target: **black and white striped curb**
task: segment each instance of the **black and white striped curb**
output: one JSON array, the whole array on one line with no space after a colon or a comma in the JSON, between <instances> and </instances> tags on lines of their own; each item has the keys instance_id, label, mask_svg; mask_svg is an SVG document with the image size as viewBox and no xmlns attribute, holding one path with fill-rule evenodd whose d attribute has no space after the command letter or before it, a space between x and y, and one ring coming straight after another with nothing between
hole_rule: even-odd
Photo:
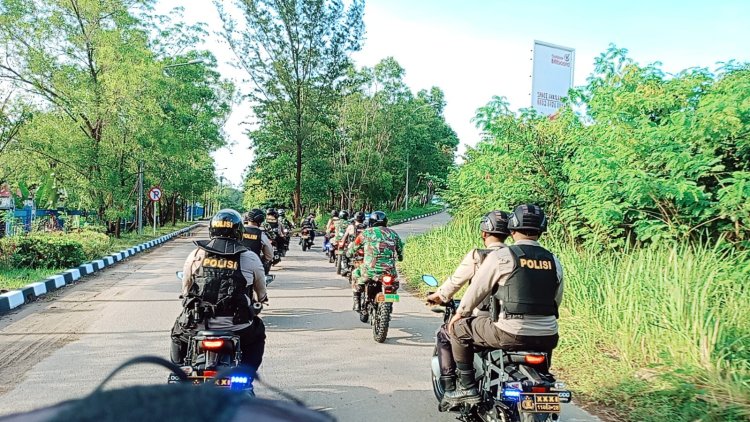
<instances>
[{"instance_id":1,"label":"black and white striped curb","mask_svg":"<svg viewBox=\"0 0 750 422\"><path fill-rule=\"evenodd\" d=\"M437 211L421 215L408 218L403 220L399 220L391 225L396 225L401 224L419 219L420 219L436 215L445 212L445 210L441 210Z\"/></svg>"},{"instance_id":2,"label":"black and white striped curb","mask_svg":"<svg viewBox=\"0 0 750 422\"><path fill-rule=\"evenodd\" d=\"M201 225L196 224L174 232L94 261L88 262L59 274L52 276L41 281L29 284L19 289L0 294L0 315L30 302L48 293L75 282L85 275L91 274L141 252L163 243Z\"/></svg>"}]
</instances>

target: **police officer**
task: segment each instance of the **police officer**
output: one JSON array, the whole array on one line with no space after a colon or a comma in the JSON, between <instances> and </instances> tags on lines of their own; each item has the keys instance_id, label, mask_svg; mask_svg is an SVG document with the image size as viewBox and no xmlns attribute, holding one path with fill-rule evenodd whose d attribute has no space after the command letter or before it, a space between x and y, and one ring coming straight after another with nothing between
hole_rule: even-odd
<instances>
[{"instance_id":1,"label":"police officer","mask_svg":"<svg viewBox=\"0 0 750 422\"><path fill-rule=\"evenodd\" d=\"M514 241L514 245L491 252L477 271L448 327L457 370L458 385L455 390L446 392L444 401L452 406L462 403L476 404L480 401L473 364L473 348L542 351L551 354L558 342L558 307L562 301L563 289L563 273L561 265L557 258L538 243L539 236L547 229L547 220L540 206L528 204L517 206L509 217L508 226ZM499 303L498 321L486 316L471 316L473 310L490 295Z\"/></svg>"},{"instance_id":2,"label":"police officer","mask_svg":"<svg viewBox=\"0 0 750 422\"><path fill-rule=\"evenodd\" d=\"M171 358L174 363L181 364L187 352L187 343L190 337L200 330L213 330L232 331L239 335L243 363L257 370L262 361L265 342L265 330L263 322L255 313L252 306L252 295L259 302L267 302L263 267L258 256L250 252L240 243L244 230L240 213L230 209L223 209L216 213L209 223L210 240L194 241L197 248L191 252L185 261L182 292L184 309L172 330Z\"/></svg>"},{"instance_id":3,"label":"police officer","mask_svg":"<svg viewBox=\"0 0 750 422\"><path fill-rule=\"evenodd\" d=\"M245 232L243 236L242 244L249 250L257 254L266 269L266 275L270 269L270 264L273 260L273 247L266 233L260 226L265 221L265 216L262 210L255 208L244 214L244 226Z\"/></svg>"},{"instance_id":4,"label":"police officer","mask_svg":"<svg viewBox=\"0 0 750 422\"><path fill-rule=\"evenodd\" d=\"M504 242L510 234L508 227L508 212L495 210L486 214L482 219L479 226L484 249L473 249L468 252L455 271L440 287L437 291L427 297L427 303L436 305L448 302L461 288L472 280L481 264L490 253L506 246ZM441 375L440 381L445 392L455 390L456 383L455 366L450 340L446 325L442 325L436 335L438 358L440 363ZM489 316L490 301L486 298L479 306L471 311L473 315ZM445 410L448 404L444 404L440 408Z\"/></svg>"}]
</instances>

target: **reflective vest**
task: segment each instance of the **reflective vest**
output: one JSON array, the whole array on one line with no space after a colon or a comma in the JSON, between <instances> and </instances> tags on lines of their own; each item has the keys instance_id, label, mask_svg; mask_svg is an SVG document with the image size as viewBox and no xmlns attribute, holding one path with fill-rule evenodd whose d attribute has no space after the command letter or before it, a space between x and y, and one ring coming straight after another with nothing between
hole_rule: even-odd
<instances>
[{"instance_id":1,"label":"reflective vest","mask_svg":"<svg viewBox=\"0 0 750 422\"><path fill-rule=\"evenodd\" d=\"M505 318L510 318L514 315L558 316L558 304L554 301L559 283L553 254L540 246L524 245L509 245L511 255L515 262L515 267L504 286L498 286L497 290L493 296L502 303L502 310L506 313Z\"/></svg>"}]
</instances>

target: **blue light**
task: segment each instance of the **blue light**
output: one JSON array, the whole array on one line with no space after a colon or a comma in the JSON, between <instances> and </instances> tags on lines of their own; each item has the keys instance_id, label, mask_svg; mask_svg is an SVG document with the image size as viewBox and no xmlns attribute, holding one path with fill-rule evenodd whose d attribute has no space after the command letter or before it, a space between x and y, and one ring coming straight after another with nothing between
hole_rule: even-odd
<instances>
[{"instance_id":1,"label":"blue light","mask_svg":"<svg viewBox=\"0 0 750 422\"><path fill-rule=\"evenodd\" d=\"M520 390L514 389L506 389L504 390L503 391L503 396L507 398L516 400L520 398L521 392Z\"/></svg>"},{"instance_id":2,"label":"blue light","mask_svg":"<svg viewBox=\"0 0 750 422\"><path fill-rule=\"evenodd\" d=\"M249 378L245 376L233 376L230 378L232 386L233 385L238 384L248 384L249 382Z\"/></svg>"}]
</instances>

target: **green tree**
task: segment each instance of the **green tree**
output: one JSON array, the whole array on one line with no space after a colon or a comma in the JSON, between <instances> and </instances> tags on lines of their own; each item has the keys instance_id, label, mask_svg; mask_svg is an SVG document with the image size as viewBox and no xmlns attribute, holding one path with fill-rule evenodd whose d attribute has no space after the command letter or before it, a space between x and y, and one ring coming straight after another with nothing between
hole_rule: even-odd
<instances>
[{"instance_id":1,"label":"green tree","mask_svg":"<svg viewBox=\"0 0 750 422\"><path fill-rule=\"evenodd\" d=\"M219 1L215 1L223 21L225 38L237 56L238 65L247 71L253 86L249 96L255 102L254 111L261 121L272 120L284 143L294 147L295 186L293 199L295 215L299 216L301 211L303 163L305 148L309 144L316 125L330 120L347 71L351 67L350 54L360 49L364 30L362 18L364 6L362 1L356 0L346 9L339 0L235 0L234 5L242 12L243 24L239 25Z\"/></svg>"}]
</instances>

